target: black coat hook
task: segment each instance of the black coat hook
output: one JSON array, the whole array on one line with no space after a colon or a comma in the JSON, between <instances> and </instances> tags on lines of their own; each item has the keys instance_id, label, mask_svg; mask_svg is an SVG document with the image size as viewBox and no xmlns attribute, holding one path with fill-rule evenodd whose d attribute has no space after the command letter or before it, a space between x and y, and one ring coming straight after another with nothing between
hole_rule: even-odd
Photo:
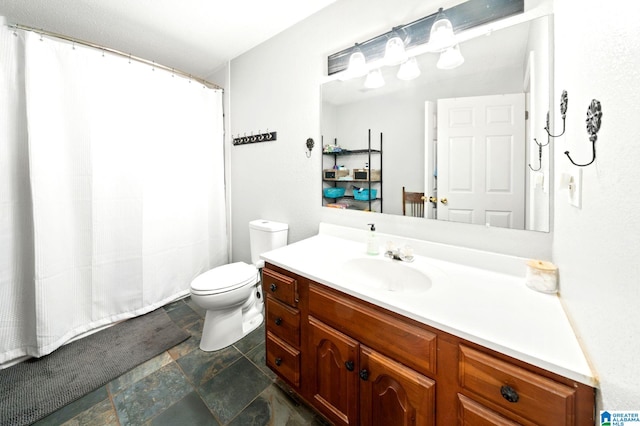
<instances>
[{"instance_id":1,"label":"black coat hook","mask_svg":"<svg viewBox=\"0 0 640 426\"><path fill-rule=\"evenodd\" d=\"M565 133L566 127L565 129L566 119L566 114L568 106L568 95L566 90L563 90L561 97L560 110L563 123L562 132L557 135L551 135L549 128L549 112L547 113L547 117L545 130L550 137L556 138L561 136Z\"/></svg>"},{"instance_id":2,"label":"black coat hook","mask_svg":"<svg viewBox=\"0 0 640 426\"><path fill-rule=\"evenodd\" d=\"M600 101L593 99L587 111L586 125L587 131L590 135L589 139L592 144L592 160L585 164L578 164L574 162L569 153L569 151L565 151L565 154L571 163L579 167L584 167L593 163L596 158L596 151L595 146L597 139L597 134L601 126L601 120L602 114Z\"/></svg>"}]
</instances>

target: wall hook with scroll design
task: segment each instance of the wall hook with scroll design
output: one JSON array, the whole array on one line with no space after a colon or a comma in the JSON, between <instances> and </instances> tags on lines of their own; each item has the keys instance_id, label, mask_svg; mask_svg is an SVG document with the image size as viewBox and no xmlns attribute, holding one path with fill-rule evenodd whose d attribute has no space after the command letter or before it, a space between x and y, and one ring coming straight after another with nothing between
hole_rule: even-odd
<instances>
[{"instance_id":1,"label":"wall hook with scroll design","mask_svg":"<svg viewBox=\"0 0 640 426\"><path fill-rule=\"evenodd\" d=\"M565 155L569 158L570 162L576 166L583 167L590 165L596 160L596 151L595 146L597 139L597 134L601 126L601 116L602 118L601 104L597 99L593 99L587 111L586 127L587 131L590 135L589 139L592 144L592 160L585 164L578 164L574 162L570 155L569 151L565 151Z\"/></svg>"},{"instance_id":2,"label":"wall hook with scroll design","mask_svg":"<svg viewBox=\"0 0 640 426\"><path fill-rule=\"evenodd\" d=\"M566 122L566 115L568 107L568 94L566 90L563 90L561 97L560 110L561 116L563 123L562 132L557 135L551 135L549 128L549 111L547 114L545 131L547 132L548 136L555 138L562 136L565 132L566 128L565 126Z\"/></svg>"},{"instance_id":3,"label":"wall hook with scroll design","mask_svg":"<svg viewBox=\"0 0 640 426\"><path fill-rule=\"evenodd\" d=\"M546 144L542 144L538 142L536 138L534 138L535 143L538 145L538 154L539 164L538 168L533 168L529 162L528 167L533 171L537 171L541 170L542 166L542 148L545 146L549 145L550 141L550 138Z\"/></svg>"},{"instance_id":4,"label":"wall hook with scroll design","mask_svg":"<svg viewBox=\"0 0 640 426\"><path fill-rule=\"evenodd\" d=\"M531 170L533 171L537 171L541 170L542 164L542 148L550 144L551 140L551 135L548 134L547 141L547 143L543 144L539 143L536 138L534 138L534 142L538 145L538 152L539 164L538 168L534 169L531 165L531 164L528 165ZM546 130L548 129L549 121L549 111L547 114L547 127L545 127L545 131Z\"/></svg>"}]
</instances>

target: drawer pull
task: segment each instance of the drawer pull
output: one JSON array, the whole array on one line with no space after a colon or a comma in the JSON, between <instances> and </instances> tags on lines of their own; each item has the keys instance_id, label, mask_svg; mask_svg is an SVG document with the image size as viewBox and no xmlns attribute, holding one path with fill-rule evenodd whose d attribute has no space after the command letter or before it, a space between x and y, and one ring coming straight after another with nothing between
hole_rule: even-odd
<instances>
[{"instance_id":1,"label":"drawer pull","mask_svg":"<svg viewBox=\"0 0 640 426\"><path fill-rule=\"evenodd\" d=\"M369 377L369 373L368 370L364 369L361 369L359 373L360 378L364 381L367 381Z\"/></svg>"},{"instance_id":2,"label":"drawer pull","mask_svg":"<svg viewBox=\"0 0 640 426\"><path fill-rule=\"evenodd\" d=\"M276 326L280 326L283 322L283 319L281 317L277 317L274 321Z\"/></svg>"},{"instance_id":3,"label":"drawer pull","mask_svg":"<svg viewBox=\"0 0 640 426\"><path fill-rule=\"evenodd\" d=\"M274 283L273 282L270 286L270 290L273 292L275 292L277 289L277 285Z\"/></svg>"},{"instance_id":4,"label":"drawer pull","mask_svg":"<svg viewBox=\"0 0 640 426\"><path fill-rule=\"evenodd\" d=\"M345 362L345 367L349 372L354 371L354 362L349 360Z\"/></svg>"},{"instance_id":5,"label":"drawer pull","mask_svg":"<svg viewBox=\"0 0 640 426\"><path fill-rule=\"evenodd\" d=\"M274 361L276 365L277 366L281 366L282 362L282 358L278 357L276 357Z\"/></svg>"},{"instance_id":6,"label":"drawer pull","mask_svg":"<svg viewBox=\"0 0 640 426\"><path fill-rule=\"evenodd\" d=\"M519 398L518 394L514 389L507 385L503 385L500 389L501 394L503 398L509 402L514 403L518 402Z\"/></svg>"}]
</instances>

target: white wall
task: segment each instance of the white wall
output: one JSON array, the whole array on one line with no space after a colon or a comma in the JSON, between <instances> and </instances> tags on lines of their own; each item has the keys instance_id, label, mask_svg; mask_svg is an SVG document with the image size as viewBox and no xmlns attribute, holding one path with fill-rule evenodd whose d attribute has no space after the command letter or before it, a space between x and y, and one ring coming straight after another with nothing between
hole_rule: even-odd
<instances>
[{"instance_id":1,"label":"white wall","mask_svg":"<svg viewBox=\"0 0 640 426\"><path fill-rule=\"evenodd\" d=\"M461 1L414 0L399 2L384 0L341 0L231 62L231 88L230 131L232 135L267 129L278 131L278 141L242 146L230 147L231 159L233 260L249 260L248 221L259 218L288 222L290 226L289 242L293 242L315 234L320 220L349 226L362 227L373 220L380 231L527 257L551 259L551 234L483 227L385 215L373 215L362 212L342 211L322 207L321 194L320 101L320 85L326 77L327 56L352 45L380 34L401 23L406 23L436 12L439 6L448 7ZM308 137L314 137L317 145L310 160L305 157L305 142Z\"/></svg>"},{"instance_id":2,"label":"white wall","mask_svg":"<svg viewBox=\"0 0 640 426\"><path fill-rule=\"evenodd\" d=\"M568 90L567 135L554 141L556 174L570 164L562 152L569 150L574 161L585 162L591 160L591 147L585 127L586 110L593 98L598 99L602 106L602 125L596 145L597 159L594 164L583 169L582 209L567 205L566 194L557 194L555 200L553 259L559 266L562 297L601 381L601 406L607 410L640 409L640 250L640 134L638 122L640 115L640 4L634 1L616 0L607 2L584 0L579 3L566 0L556 0L555 29L556 52L555 108L559 107L561 91Z\"/></svg>"}]
</instances>

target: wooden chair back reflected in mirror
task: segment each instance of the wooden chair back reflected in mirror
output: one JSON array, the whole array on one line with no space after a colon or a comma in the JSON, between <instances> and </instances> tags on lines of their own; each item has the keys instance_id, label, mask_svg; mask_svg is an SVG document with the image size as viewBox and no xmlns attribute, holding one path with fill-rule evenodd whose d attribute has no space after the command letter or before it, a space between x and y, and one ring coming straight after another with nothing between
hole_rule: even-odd
<instances>
[{"instance_id":1,"label":"wooden chair back reflected in mirror","mask_svg":"<svg viewBox=\"0 0 640 426\"><path fill-rule=\"evenodd\" d=\"M405 187L403 185L402 190L402 197L403 203L402 208L403 216L424 217L424 199L425 201L424 193L418 192L409 192L405 191Z\"/></svg>"}]
</instances>

